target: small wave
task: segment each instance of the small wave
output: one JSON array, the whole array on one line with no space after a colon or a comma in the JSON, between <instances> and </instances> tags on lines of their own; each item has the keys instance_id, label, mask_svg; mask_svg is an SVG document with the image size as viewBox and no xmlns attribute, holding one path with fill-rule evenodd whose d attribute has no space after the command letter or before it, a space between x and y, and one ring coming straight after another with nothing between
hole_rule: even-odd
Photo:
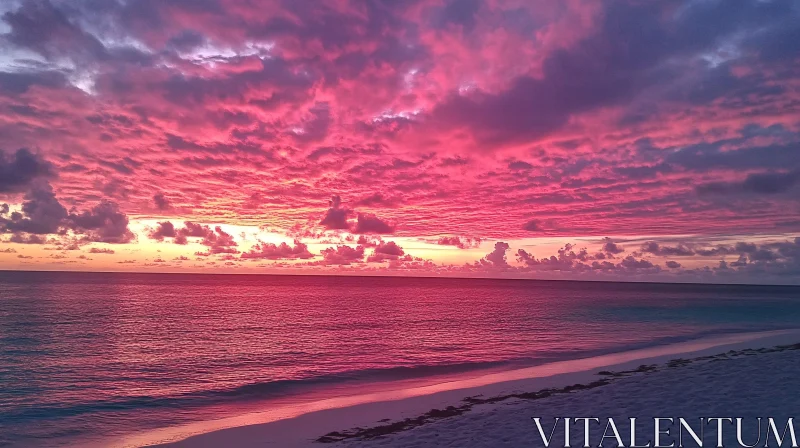
<instances>
[{"instance_id":1,"label":"small wave","mask_svg":"<svg viewBox=\"0 0 800 448\"><path fill-rule=\"evenodd\" d=\"M356 370L322 375L300 379L286 379L251 383L225 389L210 389L171 396L148 396L124 397L117 400L108 400L69 404L61 406L43 406L15 409L8 412L0 412L0 419L10 422L17 422L35 420L45 420L104 412L118 412L165 408L180 408L210 405L239 400L256 400L283 396L316 386L335 384L342 384L372 381L376 382L429 377L499 367L509 364L505 361L432 365L404 366L389 368L379 368Z\"/></svg>"},{"instance_id":2,"label":"small wave","mask_svg":"<svg viewBox=\"0 0 800 448\"><path fill-rule=\"evenodd\" d=\"M469 362L431 365L401 366L386 368L373 368L326 374L296 379L285 379L262 381L238 385L230 388L213 388L169 396L130 396L117 399L44 406L20 406L0 413L0 420L8 423L55 419L107 412L126 412L157 409L185 409L238 401L262 400L295 394L321 386L332 385L345 385L349 383L386 382L453 374L496 368L528 366L582 357L587 357L670 344L715 335L738 332L742 330L727 328L702 330L677 336L667 336L647 341L594 350L538 353L532 358L509 359L500 361Z\"/></svg>"}]
</instances>

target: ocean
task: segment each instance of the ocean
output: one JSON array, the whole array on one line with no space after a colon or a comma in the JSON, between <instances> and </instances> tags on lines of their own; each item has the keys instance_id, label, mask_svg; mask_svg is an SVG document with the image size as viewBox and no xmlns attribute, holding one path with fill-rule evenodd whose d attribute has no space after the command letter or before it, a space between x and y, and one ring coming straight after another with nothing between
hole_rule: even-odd
<instances>
[{"instance_id":1,"label":"ocean","mask_svg":"<svg viewBox=\"0 0 800 448\"><path fill-rule=\"evenodd\" d=\"M796 328L800 319L800 287L699 285L468 279L307 276L7 272L0 272L0 446L64 446L109 445L135 434L268 408L276 403L301 402L327 396L353 393L363 386L395 382L430 382L475 372L509 369L672 343L718 334Z\"/></svg>"}]
</instances>

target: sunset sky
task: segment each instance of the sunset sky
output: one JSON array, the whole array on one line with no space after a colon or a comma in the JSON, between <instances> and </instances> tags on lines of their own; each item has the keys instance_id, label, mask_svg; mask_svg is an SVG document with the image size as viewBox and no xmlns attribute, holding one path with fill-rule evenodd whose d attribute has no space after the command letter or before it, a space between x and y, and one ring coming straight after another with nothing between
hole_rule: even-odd
<instances>
[{"instance_id":1,"label":"sunset sky","mask_svg":"<svg viewBox=\"0 0 800 448\"><path fill-rule=\"evenodd\" d=\"M702 282L800 283L800 2L793 0L506 0L4 0L0 10L0 269L237 273L317 273Z\"/></svg>"}]
</instances>

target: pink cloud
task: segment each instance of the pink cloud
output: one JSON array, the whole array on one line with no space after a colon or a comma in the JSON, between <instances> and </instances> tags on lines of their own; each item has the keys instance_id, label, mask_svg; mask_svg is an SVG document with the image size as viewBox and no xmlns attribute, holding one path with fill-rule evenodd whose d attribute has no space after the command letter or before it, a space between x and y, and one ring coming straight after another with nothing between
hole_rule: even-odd
<instances>
[{"instance_id":1,"label":"pink cloud","mask_svg":"<svg viewBox=\"0 0 800 448\"><path fill-rule=\"evenodd\" d=\"M683 258L645 265L649 257L702 257L698 252L724 249L692 246L688 240L645 246L623 242L619 235L787 236L800 232L797 100L800 71L797 42L798 11L789 0L727 4L722 2L550 1L493 0L450 2L427 0L405 3L235 1L110 3L100 8L87 0L65 3L45 2L15 4L1 19L11 61L0 66L0 229L6 242L75 248L93 242L136 245L147 240L203 244L203 255L272 260L312 259L306 244L334 245L317 260L351 267L375 255L346 245L377 249L385 244L378 235L436 243L438 250L473 249L486 240L507 242L511 246L477 262L504 272L522 261L501 258L522 238L613 238L583 261L570 259L569 252L535 259L539 270L572 262L598 272L677 270L693 269ZM225 225L265 227L304 244L245 243L224 231ZM405 253L383 264L439 270L415 258L413 247L403 243ZM137 237L131 229L140 218L154 228Z\"/></svg>"},{"instance_id":2,"label":"pink cloud","mask_svg":"<svg viewBox=\"0 0 800 448\"><path fill-rule=\"evenodd\" d=\"M241 254L241 259L267 259L271 260L292 259L306 259L313 258L315 255L311 253L306 245L296 240L293 247L284 242L278 245L271 243L260 242L254 245L250 251Z\"/></svg>"}]
</instances>

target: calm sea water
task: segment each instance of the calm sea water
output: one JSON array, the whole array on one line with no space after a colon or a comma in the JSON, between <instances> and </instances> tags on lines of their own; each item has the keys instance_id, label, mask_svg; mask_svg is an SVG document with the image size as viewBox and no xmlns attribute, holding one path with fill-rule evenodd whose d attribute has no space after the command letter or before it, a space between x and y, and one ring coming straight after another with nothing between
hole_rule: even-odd
<instances>
[{"instance_id":1,"label":"calm sea water","mask_svg":"<svg viewBox=\"0 0 800 448\"><path fill-rule=\"evenodd\" d=\"M0 272L0 446L56 446L101 440L268 406L271 400L327 390L344 391L359 384L433 377L474 370L516 367L669 343L718 333L795 328L800 320L800 287L639 284L446 279L54 273Z\"/></svg>"}]
</instances>

